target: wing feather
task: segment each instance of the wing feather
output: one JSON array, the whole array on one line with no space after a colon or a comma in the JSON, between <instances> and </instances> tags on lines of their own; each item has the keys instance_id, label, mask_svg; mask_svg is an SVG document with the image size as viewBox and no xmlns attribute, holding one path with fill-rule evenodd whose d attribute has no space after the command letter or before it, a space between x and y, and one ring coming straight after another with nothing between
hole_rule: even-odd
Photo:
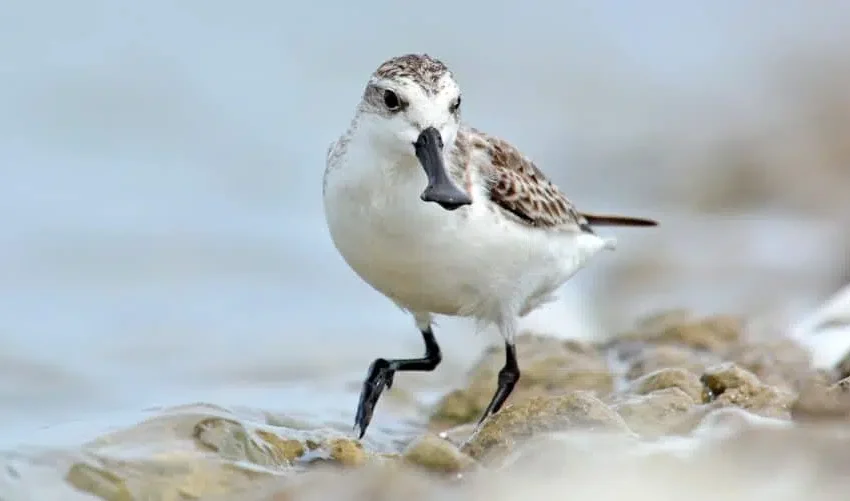
<instances>
[{"instance_id":1,"label":"wing feather","mask_svg":"<svg viewBox=\"0 0 850 501\"><path fill-rule=\"evenodd\" d=\"M503 140L471 128L466 132L470 148L483 154L484 161L480 167L486 180L489 198L497 206L520 223L533 227L553 229L578 229L587 225L587 221L566 196L538 169L534 163L511 144Z\"/></svg>"},{"instance_id":2,"label":"wing feather","mask_svg":"<svg viewBox=\"0 0 850 501\"><path fill-rule=\"evenodd\" d=\"M489 199L501 210L518 222L531 227L564 230L579 230L592 233L592 226L654 226L658 223L649 219L615 215L600 215L580 212L570 200L545 175L533 162L510 143L472 128L464 128L458 136L459 152L467 157L461 161L461 165L467 165L473 153L484 154L479 169L486 180Z\"/></svg>"}]
</instances>

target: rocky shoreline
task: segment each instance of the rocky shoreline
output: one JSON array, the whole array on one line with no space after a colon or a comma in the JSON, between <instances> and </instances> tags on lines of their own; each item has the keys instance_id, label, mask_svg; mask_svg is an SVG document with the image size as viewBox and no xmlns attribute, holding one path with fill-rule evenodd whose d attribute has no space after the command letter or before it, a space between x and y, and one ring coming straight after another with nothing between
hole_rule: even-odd
<instances>
[{"instance_id":1,"label":"rocky shoreline","mask_svg":"<svg viewBox=\"0 0 850 501\"><path fill-rule=\"evenodd\" d=\"M245 423L214 407L192 407L139 424L163 439L135 452L109 446L122 443L120 431L85 446L86 459L69 463L65 480L77 489L109 501L204 499L273 501L308 499L456 499L540 497L579 499L652 495L654 499L704 498L745 499L831 499L850 486L838 467L850 459L850 355L831 370L813 369L809 352L790 338L754 339L741 319L722 316L695 318L680 310L641 319L632 331L595 344L525 333L516 341L523 375L506 407L474 434L472 425L488 402L502 359L498 345L486 350L457 388L445 394L431 410L425 430L390 451L374 450L341 431L299 427L297 423ZM776 473L797 460L808 474L793 482L799 472L779 478ZM767 493L764 487L779 479L788 484L781 491Z\"/></svg>"}]
</instances>

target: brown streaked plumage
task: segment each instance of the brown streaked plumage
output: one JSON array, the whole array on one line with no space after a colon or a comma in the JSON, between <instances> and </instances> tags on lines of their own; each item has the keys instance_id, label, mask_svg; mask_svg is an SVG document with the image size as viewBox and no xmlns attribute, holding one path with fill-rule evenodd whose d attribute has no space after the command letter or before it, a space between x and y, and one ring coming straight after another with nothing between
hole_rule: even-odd
<instances>
[{"instance_id":1,"label":"brown streaked plumage","mask_svg":"<svg viewBox=\"0 0 850 501\"><path fill-rule=\"evenodd\" d=\"M373 79L392 80L406 79L417 83L431 93L439 91L439 83L443 77L452 74L443 62L426 54L407 54L389 60L380 65L373 74Z\"/></svg>"},{"instance_id":2,"label":"brown streaked plumage","mask_svg":"<svg viewBox=\"0 0 850 501\"><path fill-rule=\"evenodd\" d=\"M504 140L468 126L462 126L458 132L453 153L453 163L466 170L478 167L482 176L486 180L489 199L507 215L517 222L532 227L552 230L580 228L590 232L592 226L656 226L657 222L649 219L615 215L599 215L580 212L555 184L548 179L532 160L521 153L515 146ZM470 159L474 157L486 159L477 165ZM469 179L469 174L465 171L462 178Z\"/></svg>"}]
</instances>

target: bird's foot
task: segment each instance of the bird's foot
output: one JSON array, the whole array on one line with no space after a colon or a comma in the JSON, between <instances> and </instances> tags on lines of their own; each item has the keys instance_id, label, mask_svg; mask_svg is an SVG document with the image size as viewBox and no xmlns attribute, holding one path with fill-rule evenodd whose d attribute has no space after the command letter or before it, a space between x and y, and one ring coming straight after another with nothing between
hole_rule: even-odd
<instances>
[{"instance_id":1,"label":"bird's foot","mask_svg":"<svg viewBox=\"0 0 850 501\"><path fill-rule=\"evenodd\" d=\"M374 409L384 388L390 389L392 387L395 370L387 360L380 358L374 361L370 367L367 377L364 381L356 414L354 427L359 429L359 440L363 437L372 417Z\"/></svg>"}]
</instances>

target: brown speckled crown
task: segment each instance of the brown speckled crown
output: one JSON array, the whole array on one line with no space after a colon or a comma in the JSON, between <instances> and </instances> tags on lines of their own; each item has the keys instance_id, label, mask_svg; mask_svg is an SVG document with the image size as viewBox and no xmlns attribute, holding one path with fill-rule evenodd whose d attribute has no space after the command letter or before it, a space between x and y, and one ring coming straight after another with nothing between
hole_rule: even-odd
<instances>
[{"instance_id":1,"label":"brown speckled crown","mask_svg":"<svg viewBox=\"0 0 850 501\"><path fill-rule=\"evenodd\" d=\"M392 80L405 78L418 83L426 89L436 89L440 79L450 72L446 65L439 60L426 54L408 54L392 58L381 64L373 74L375 78Z\"/></svg>"}]
</instances>

